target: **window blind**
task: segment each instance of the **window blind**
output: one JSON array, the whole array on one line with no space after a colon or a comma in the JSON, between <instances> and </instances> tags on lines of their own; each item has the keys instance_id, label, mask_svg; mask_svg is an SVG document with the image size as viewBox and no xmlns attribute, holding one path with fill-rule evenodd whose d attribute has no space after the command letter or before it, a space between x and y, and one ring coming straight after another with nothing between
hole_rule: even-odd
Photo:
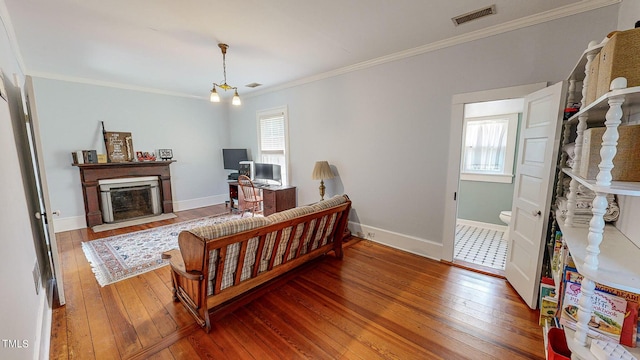
<instances>
[{"instance_id":1,"label":"window blind","mask_svg":"<svg viewBox=\"0 0 640 360\"><path fill-rule=\"evenodd\" d=\"M280 153L284 154L285 148L285 126L284 117L281 113L280 115L260 118L260 150L264 153Z\"/></svg>"}]
</instances>

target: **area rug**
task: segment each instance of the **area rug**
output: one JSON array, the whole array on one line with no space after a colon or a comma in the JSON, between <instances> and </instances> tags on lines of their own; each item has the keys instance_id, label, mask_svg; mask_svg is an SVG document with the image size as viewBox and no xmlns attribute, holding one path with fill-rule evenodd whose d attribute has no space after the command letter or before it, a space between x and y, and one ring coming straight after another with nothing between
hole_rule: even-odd
<instances>
[{"instance_id":1,"label":"area rug","mask_svg":"<svg viewBox=\"0 0 640 360\"><path fill-rule=\"evenodd\" d=\"M240 214L221 214L182 222L150 229L90 241L81 243L86 257L90 264L99 284L103 286L153 270L167 265L168 261L161 258L161 253L178 247L178 236L181 231L191 229L196 227L226 222L235 219L240 218Z\"/></svg>"},{"instance_id":2,"label":"area rug","mask_svg":"<svg viewBox=\"0 0 640 360\"><path fill-rule=\"evenodd\" d=\"M106 223L98 225L92 227L93 233L105 231L131 226L145 224L157 221L160 221L177 217L174 213L164 213L159 215L135 219L133 220L125 221L114 223Z\"/></svg>"}]
</instances>

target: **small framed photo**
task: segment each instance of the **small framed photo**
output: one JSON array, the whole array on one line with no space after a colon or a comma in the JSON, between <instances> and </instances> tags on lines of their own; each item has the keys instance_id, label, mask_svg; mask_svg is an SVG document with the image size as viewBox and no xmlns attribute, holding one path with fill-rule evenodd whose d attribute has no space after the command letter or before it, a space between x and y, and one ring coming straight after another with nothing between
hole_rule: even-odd
<instances>
[{"instance_id":1,"label":"small framed photo","mask_svg":"<svg viewBox=\"0 0 640 360\"><path fill-rule=\"evenodd\" d=\"M144 152L138 151L137 153L136 151L136 156L139 162L150 161L156 161L156 157L154 153L152 152Z\"/></svg>"},{"instance_id":2,"label":"small framed photo","mask_svg":"<svg viewBox=\"0 0 640 360\"><path fill-rule=\"evenodd\" d=\"M158 152L158 156L159 156L161 160L168 160L172 159L173 155L172 153L172 149L159 149Z\"/></svg>"}]
</instances>

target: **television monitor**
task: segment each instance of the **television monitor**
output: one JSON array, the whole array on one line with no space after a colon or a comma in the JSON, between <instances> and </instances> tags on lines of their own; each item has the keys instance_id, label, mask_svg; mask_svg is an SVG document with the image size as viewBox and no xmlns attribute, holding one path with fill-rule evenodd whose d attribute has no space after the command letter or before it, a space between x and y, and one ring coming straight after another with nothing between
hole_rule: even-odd
<instances>
[{"instance_id":1,"label":"television monitor","mask_svg":"<svg viewBox=\"0 0 640 360\"><path fill-rule=\"evenodd\" d=\"M281 169L280 165L275 164L259 163L255 163L254 168L255 172L254 177L257 180L272 180L281 183Z\"/></svg>"},{"instance_id":2,"label":"television monitor","mask_svg":"<svg viewBox=\"0 0 640 360\"><path fill-rule=\"evenodd\" d=\"M272 180L279 182L281 185L282 183L281 166L276 164L272 164Z\"/></svg>"},{"instance_id":3,"label":"television monitor","mask_svg":"<svg viewBox=\"0 0 640 360\"><path fill-rule=\"evenodd\" d=\"M229 170L234 170L238 171L240 168L240 162L243 161L249 160L248 155L247 149L223 149L223 161L224 169Z\"/></svg>"}]
</instances>

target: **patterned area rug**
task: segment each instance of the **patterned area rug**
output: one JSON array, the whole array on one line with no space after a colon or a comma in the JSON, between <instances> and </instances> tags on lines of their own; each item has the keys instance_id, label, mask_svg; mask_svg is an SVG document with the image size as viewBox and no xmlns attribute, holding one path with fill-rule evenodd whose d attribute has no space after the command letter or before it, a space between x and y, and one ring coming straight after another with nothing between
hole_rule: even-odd
<instances>
[{"instance_id":1,"label":"patterned area rug","mask_svg":"<svg viewBox=\"0 0 640 360\"><path fill-rule=\"evenodd\" d=\"M159 268L168 264L168 260L163 260L160 255L164 252L178 247L178 236L181 231L196 227L226 222L230 220L240 218L240 214L225 214L206 217L154 228L90 241L82 243L83 250L87 259L91 265L99 285L103 286Z\"/></svg>"}]
</instances>

